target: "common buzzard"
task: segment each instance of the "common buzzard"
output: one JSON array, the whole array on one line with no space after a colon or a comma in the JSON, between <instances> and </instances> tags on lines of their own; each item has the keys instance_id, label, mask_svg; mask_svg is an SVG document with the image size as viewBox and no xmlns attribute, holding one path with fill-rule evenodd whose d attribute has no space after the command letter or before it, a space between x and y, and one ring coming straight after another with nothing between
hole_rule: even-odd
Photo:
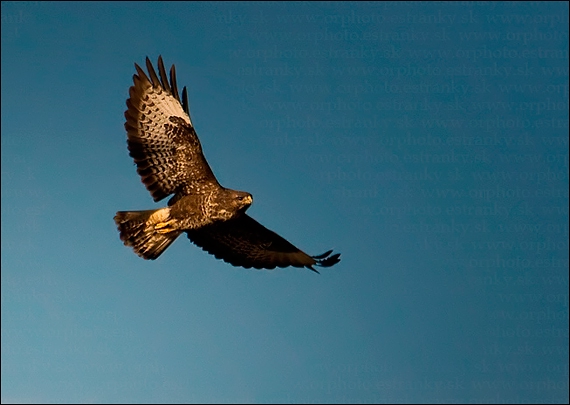
<instances>
[{"instance_id":1,"label":"common buzzard","mask_svg":"<svg viewBox=\"0 0 570 405\"><path fill-rule=\"evenodd\" d=\"M125 113L128 149L137 166L137 172L156 203L172 194L167 207L154 210L138 211L119 211L114 218L119 230L121 240L143 258L153 260L159 257L163 252L182 232L186 232L189 239L208 253L233 265L247 268L268 269L291 266L308 268L317 272L313 266L330 267L340 261L339 254L331 255L332 250L317 256L309 256L272 231L266 228L245 213L253 201L251 193L224 188L219 184L203 154L201 146L190 117L186 87L184 87L181 100L177 87L175 67L171 66L169 79L166 73L162 58L158 56L158 76L147 56L146 61L149 76L135 63L137 74L133 75L134 84L130 89Z\"/></svg>"}]
</instances>

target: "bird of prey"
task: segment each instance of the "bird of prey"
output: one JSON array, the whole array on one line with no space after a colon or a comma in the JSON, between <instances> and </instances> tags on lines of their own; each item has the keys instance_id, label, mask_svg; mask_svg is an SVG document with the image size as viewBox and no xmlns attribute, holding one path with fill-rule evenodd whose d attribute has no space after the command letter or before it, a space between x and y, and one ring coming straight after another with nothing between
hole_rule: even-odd
<instances>
[{"instance_id":1,"label":"bird of prey","mask_svg":"<svg viewBox=\"0 0 570 405\"><path fill-rule=\"evenodd\" d=\"M168 77L161 56L158 57L158 76L147 56L146 65L149 76L135 63L137 73L133 75L134 85L130 87L125 114L128 149L144 184L156 203L172 194L167 207L152 210L138 211L119 211L114 218L122 241L144 259L155 260L184 231L192 242L217 258L233 265L247 268L270 269L277 267L305 267L318 273L315 267L330 267L340 261L339 254L332 254L332 250L316 256L308 255L274 232L268 229L245 213L253 201L251 193L225 188L219 184L203 154L201 146L190 117L186 87L182 90L182 99L178 92L175 68L173 64Z\"/></svg>"}]
</instances>

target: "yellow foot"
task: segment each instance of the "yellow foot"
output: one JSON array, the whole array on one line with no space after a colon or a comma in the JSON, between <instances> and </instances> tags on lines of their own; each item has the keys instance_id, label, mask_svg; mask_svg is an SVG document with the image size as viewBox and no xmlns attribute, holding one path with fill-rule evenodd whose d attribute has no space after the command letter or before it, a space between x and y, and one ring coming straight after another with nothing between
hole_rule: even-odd
<instances>
[{"instance_id":1,"label":"yellow foot","mask_svg":"<svg viewBox=\"0 0 570 405\"><path fill-rule=\"evenodd\" d=\"M157 233L164 234L171 232L175 230L172 226L172 224L173 226L175 221L171 220L170 221L157 223L154 227L154 228Z\"/></svg>"}]
</instances>

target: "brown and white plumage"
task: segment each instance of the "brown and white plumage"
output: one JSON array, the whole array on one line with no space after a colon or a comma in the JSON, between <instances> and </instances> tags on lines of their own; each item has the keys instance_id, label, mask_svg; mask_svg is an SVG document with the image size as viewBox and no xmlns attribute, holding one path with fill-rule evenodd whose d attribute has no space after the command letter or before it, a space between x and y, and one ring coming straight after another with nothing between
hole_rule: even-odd
<instances>
[{"instance_id":1,"label":"brown and white plumage","mask_svg":"<svg viewBox=\"0 0 570 405\"><path fill-rule=\"evenodd\" d=\"M178 92L174 64L168 77L161 57L158 57L158 74L147 57L146 62L149 76L135 63L137 73L133 77L134 84L129 90L128 108L125 112L128 148L143 182L155 201L159 201L172 194L167 207L156 210L118 212L115 218L123 242L134 249L137 254L146 259L156 259L182 232L186 232L190 240L207 252L235 266L271 269L278 267L306 267L316 271L313 266L330 267L340 261L339 254L331 255L332 250L318 256L309 256L275 233L266 228L245 213L253 201L249 193L224 188L217 181L203 154L201 145L190 118L186 88L184 87L181 100Z\"/></svg>"},{"instance_id":2,"label":"brown and white plumage","mask_svg":"<svg viewBox=\"0 0 570 405\"><path fill-rule=\"evenodd\" d=\"M181 104L176 85L176 76L174 64L170 71L170 84L167 79L162 58L159 56L158 65L161 79L159 79L149 59L145 61L150 75L150 79L136 63L135 66L138 74L133 75L134 86L129 89L130 98L126 101L128 108L125 112L128 148L137 166L137 172L156 202L171 194L203 194L220 187L202 152L202 148L189 116L186 86L183 91L183 103Z\"/></svg>"}]
</instances>

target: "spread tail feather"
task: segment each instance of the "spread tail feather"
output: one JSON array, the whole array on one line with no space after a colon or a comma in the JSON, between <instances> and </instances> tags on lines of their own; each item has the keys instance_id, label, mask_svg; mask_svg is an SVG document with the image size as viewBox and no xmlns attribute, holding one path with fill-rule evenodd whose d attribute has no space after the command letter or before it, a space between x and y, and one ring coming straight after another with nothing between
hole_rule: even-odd
<instances>
[{"instance_id":1,"label":"spread tail feather","mask_svg":"<svg viewBox=\"0 0 570 405\"><path fill-rule=\"evenodd\" d=\"M179 236L181 232L176 230L166 233L157 231L156 225L164 223L169 220L170 214L170 207L155 210L137 211L121 211L117 213L114 219L120 233L120 237L126 246L131 246L137 255L147 260L153 260L159 257L170 244Z\"/></svg>"}]
</instances>

